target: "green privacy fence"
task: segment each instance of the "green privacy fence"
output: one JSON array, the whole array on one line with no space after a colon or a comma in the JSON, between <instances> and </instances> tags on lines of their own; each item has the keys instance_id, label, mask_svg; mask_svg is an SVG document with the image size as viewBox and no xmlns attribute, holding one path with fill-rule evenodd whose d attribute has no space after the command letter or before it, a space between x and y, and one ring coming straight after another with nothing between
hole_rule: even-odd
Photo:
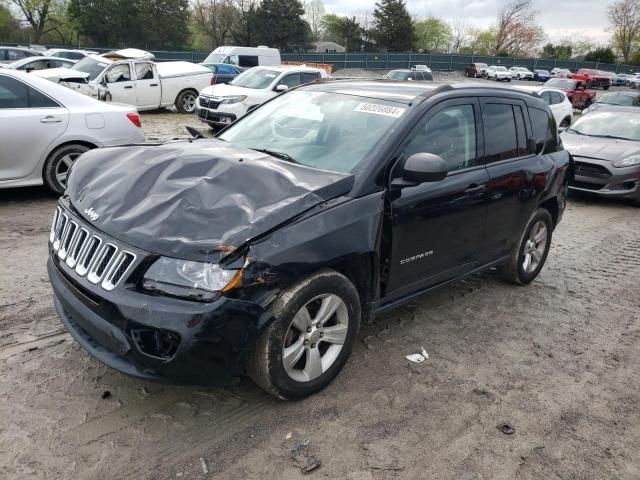
<instances>
[{"instance_id":1,"label":"green privacy fence","mask_svg":"<svg viewBox=\"0 0 640 480\"><path fill-rule=\"evenodd\" d=\"M442 54L399 53L282 53L281 60L332 64L336 70L347 68L375 70L387 70L403 68L409 68L417 64L424 64L436 71L462 71L466 65L476 62L509 67L516 65L536 69L566 68L572 70L583 68L594 68L619 73L630 73L640 70L638 66L619 64L610 64L595 62L584 62L569 60L561 60L538 58L528 58ZM151 51L158 61L187 61L197 63L201 62L208 56L209 52L182 51ZM109 48L93 48L83 47L101 53L113 50ZM47 48L84 48L70 46L46 45ZM5 44L14 46L16 44Z\"/></svg>"},{"instance_id":2,"label":"green privacy fence","mask_svg":"<svg viewBox=\"0 0 640 480\"><path fill-rule=\"evenodd\" d=\"M572 70L583 68L592 68L621 73L631 73L640 69L634 65L613 64L594 62L567 61L551 59L484 56L441 54L395 53L305 53L303 54L282 54L282 60L332 64L337 69L351 68L360 69L389 70L393 69L408 68L418 64L424 64L436 71L457 71L464 70L465 66L475 62L510 67L514 65L523 66L533 69L539 69L566 68Z\"/></svg>"}]
</instances>

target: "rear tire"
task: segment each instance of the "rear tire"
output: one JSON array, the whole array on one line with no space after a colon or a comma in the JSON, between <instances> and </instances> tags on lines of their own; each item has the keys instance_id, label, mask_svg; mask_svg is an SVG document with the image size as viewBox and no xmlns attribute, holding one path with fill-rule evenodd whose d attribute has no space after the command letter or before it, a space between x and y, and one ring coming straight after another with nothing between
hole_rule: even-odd
<instances>
[{"instance_id":1,"label":"rear tire","mask_svg":"<svg viewBox=\"0 0 640 480\"><path fill-rule=\"evenodd\" d=\"M273 322L264 329L247 361L247 373L254 382L266 391L282 399L302 398L317 392L329 384L345 365L350 354L359 329L361 312L358 292L352 283L343 275L332 270L324 270L306 278L288 289L276 300L272 308Z\"/></svg>"},{"instance_id":2,"label":"rear tire","mask_svg":"<svg viewBox=\"0 0 640 480\"><path fill-rule=\"evenodd\" d=\"M540 207L534 213L527 224L517 246L513 251L508 263L502 269L502 277L507 281L515 284L522 285L531 283L538 275L545 263L550 247L552 239L553 221L549 211Z\"/></svg>"},{"instance_id":3,"label":"rear tire","mask_svg":"<svg viewBox=\"0 0 640 480\"><path fill-rule=\"evenodd\" d=\"M198 95L196 91L190 90L185 90L178 95L176 99L174 104L176 108L179 113L188 114L194 113L196 109L196 104Z\"/></svg>"},{"instance_id":4,"label":"rear tire","mask_svg":"<svg viewBox=\"0 0 640 480\"><path fill-rule=\"evenodd\" d=\"M80 155L91 149L89 146L81 144L70 144L58 148L51 153L47 159L43 171L43 180L46 187L57 195L62 195L66 187L67 176L70 168Z\"/></svg>"}]
</instances>

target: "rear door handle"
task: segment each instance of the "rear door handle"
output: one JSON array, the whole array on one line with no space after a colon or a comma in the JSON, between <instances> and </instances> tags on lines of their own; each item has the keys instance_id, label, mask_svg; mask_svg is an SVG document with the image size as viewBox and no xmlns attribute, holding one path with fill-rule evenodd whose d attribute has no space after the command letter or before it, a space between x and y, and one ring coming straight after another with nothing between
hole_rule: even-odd
<instances>
[{"instance_id":1,"label":"rear door handle","mask_svg":"<svg viewBox=\"0 0 640 480\"><path fill-rule=\"evenodd\" d=\"M469 195L482 192L486 190L486 186L484 185L471 184L464 192L464 193Z\"/></svg>"},{"instance_id":2,"label":"rear door handle","mask_svg":"<svg viewBox=\"0 0 640 480\"><path fill-rule=\"evenodd\" d=\"M40 122L43 123L60 123L63 121L62 120L56 117L50 115L40 119Z\"/></svg>"},{"instance_id":3,"label":"rear door handle","mask_svg":"<svg viewBox=\"0 0 640 480\"><path fill-rule=\"evenodd\" d=\"M124 89L131 89L134 87L132 86L124 86Z\"/></svg>"},{"instance_id":4,"label":"rear door handle","mask_svg":"<svg viewBox=\"0 0 640 480\"><path fill-rule=\"evenodd\" d=\"M148 85L151 87L157 87L158 85L157 83L153 83L153 84Z\"/></svg>"}]
</instances>

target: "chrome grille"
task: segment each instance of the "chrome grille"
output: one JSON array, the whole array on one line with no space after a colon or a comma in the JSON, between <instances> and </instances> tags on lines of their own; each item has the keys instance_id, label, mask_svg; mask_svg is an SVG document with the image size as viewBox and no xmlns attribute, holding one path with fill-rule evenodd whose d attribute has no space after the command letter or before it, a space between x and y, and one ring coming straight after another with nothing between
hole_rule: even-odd
<instances>
[{"instance_id":1,"label":"chrome grille","mask_svg":"<svg viewBox=\"0 0 640 480\"><path fill-rule=\"evenodd\" d=\"M50 241L54 251L62 261L80 277L87 276L87 281L100 286L106 290L113 290L124 277L135 261L136 255L126 250L121 249L113 243L107 242L99 235L82 226L63 211L61 207L57 207L54 216L50 234Z\"/></svg>"}]
</instances>

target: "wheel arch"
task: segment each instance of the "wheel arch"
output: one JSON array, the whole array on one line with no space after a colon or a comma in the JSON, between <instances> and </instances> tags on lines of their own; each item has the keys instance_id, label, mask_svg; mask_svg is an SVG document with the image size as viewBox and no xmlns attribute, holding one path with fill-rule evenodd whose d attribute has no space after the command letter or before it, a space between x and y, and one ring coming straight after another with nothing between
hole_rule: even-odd
<instances>
[{"instance_id":1,"label":"wheel arch","mask_svg":"<svg viewBox=\"0 0 640 480\"><path fill-rule=\"evenodd\" d=\"M80 145L85 146L91 149L99 148L99 145L93 143L86 140L67 140L57 145L56 145L47 153L41 166L41 173L44 182L44 176L46 167L49 160L56 152L62 148L72 145Z\"/></svg>"},{"instance_id":2,"label":"wheel arch","mask_svg":"<svg viewBox=\"0 0 640 480\"><path fill-rule=\"evenodd\" d=\"M539 208L543 208L549 212L551 216L553 221L554 227L557 225L559 216L559 207L557 198L553 197L546 200L539 205Z\"/></svg>"}]
</instances>

